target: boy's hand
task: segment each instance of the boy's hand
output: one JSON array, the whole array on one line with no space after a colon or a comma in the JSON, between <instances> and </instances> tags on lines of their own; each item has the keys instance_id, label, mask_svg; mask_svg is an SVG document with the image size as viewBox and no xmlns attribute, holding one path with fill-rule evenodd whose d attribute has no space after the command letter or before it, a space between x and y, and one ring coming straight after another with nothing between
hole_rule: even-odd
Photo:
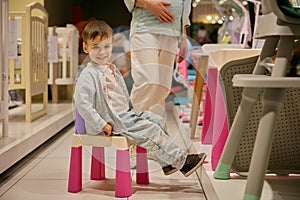
<instances>
[{"instance_id":1,"label":"boy's hand","mask_svg":"<svg viewBox=\"0 0 300 200\"><path fill-rule=\"evenodd\" d=\"M106 136L110 136L112 132L112 130L113 128L111 124L107 123L102 130L105 134Z\"/></svg>"}]
</instances>

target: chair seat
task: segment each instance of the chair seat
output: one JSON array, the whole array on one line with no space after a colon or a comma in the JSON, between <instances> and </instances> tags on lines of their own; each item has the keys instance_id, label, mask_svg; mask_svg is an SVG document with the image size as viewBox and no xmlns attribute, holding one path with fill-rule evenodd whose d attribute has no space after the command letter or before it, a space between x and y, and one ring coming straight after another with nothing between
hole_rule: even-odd
<instances>
[{"instance_id":1,"label":"chair seat","mask_svg":"<svg viewBox=\"0 0 300 200\"><path fill-rule=\"evenodd\" d=\"M78 134L73 134L72 139L72 145L73 147L86 146L105 147L109 147L112 146L117 149L120 150L128 150L130 145L132 144L132 143L128 141L126 137L122 136L110 136L110 137L98 135Z\"/></svg>"},{"instance_id":2,"label":"chair seat","mask_svg":"<svg viewBox=\"0 0 300 200\"><path fill-rule=\"evenodd\" d=\"M274 77L263 75L243 74L237 74L239 75L234 75L233 80L232 78L233 86L240 87L264 88L300 88L300 79L297 77Z\"/></svg>"}]
</instances>

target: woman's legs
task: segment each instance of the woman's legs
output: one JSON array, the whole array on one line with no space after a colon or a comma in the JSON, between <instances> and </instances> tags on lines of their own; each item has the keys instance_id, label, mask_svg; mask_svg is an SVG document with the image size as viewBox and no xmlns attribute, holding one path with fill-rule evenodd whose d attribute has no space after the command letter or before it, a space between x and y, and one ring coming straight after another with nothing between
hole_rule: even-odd
<instances>
[{"instance_id":1,"label":"woman's legs","mask_svg":"<svg viewBox=\"0 0 300 200\"><path fill-rule=\"evenodd\" d=\"M134 109L139 111L150 110L162 116L163 116L165 108L165 100L169 94L171 86L173 73L173 69L177 48L178 42L176 37L172 37L146 33L140 33L132 36L131 41L131 50L132 75L134 82L133 88L131 94L131 99Z\"/></svg>"}]
</instances>

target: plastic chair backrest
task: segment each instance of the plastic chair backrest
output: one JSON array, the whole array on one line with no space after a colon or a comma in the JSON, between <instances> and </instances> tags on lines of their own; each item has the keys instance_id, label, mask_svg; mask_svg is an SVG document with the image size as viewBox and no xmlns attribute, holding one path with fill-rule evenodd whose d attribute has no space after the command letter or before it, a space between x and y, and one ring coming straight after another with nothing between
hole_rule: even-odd
<instances>
[{"instance_id":1,"label":"plastic chair backrest","mask_svg":"<svg viewBox=\"0 0 300 200\"><path fill-rule=\"evenodd\" d=\"M86 134L86 131L84 119L83 119L77 110L76 108L75 113L76 111L75 118L75 134Z\"/></svg>"},{"instance_id":2,"label":"plastic chair backrest","mask_svg":"<svg viewBox=\"0 0 300 200\"><path fill-rule=\"evenodd\" d=\"M86 131L85 122L81 115L79 113L77 109L75 107L75 134L86 134ZM75 78L75 85L76 85L78 78Z\"/></svg>"},{"instance_id":3,"label":"plastic chair backrest","mask_svg":"<svg viewBox=\"0 0 300 200\"><path fill-rule=\"evenodd\" d=\"M300 89L290 88L286 90L285 100L283 105L280 109L278 117L275 124L275 132L268 169L269 173L282 173L286 174L293 173L300 174L300 153L299 139L300 125ZM258 57L251 57L226 63L220 70L221 79L223 83L222 88L224 95L227 112L228 125L231 126L241 99L243 88L239 87L233 87L232 78L235 74L248 74L252 73ZM248 171L252 155L255 138L259 121L262 111L262 103L260 98L254 107L250 116L248 124L241 140L239 148L232 165L236 172L246 172Z\"/></svg>"}]
</instances>

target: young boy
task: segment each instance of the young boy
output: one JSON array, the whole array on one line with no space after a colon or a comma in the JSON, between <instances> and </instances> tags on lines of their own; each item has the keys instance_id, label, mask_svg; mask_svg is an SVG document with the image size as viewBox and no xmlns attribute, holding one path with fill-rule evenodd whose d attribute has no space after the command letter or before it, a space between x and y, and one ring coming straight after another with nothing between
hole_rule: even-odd
<instances>
[{"instance_id":1,"label":"young boy","mask_svg":"<svg viewBox=\"0 0 300 200\"><path fill-rule=\"evenodd\" d=\"M160 116L148 111L138 112L129 109L129 97L125 83L120 73L113 64L108 63L112 54L113 40L113 31L109 25L105 22L96 20L88 24L85 28L82 35L84 52L89 54L91 60L80 74L75 87L74 96L74 103L78 111L85 121L87 134L104 134L108 136L116 133L126 137L133 143L144 148L153 153L159 163L163 168L164 173L168 175L179 170L186 176L188 176L201 166L204 161L206 156L204 153L187 155L185 150L174 144L166 131L162 128L164 124L164 119Z\"/></svg>"}]
</instances>

